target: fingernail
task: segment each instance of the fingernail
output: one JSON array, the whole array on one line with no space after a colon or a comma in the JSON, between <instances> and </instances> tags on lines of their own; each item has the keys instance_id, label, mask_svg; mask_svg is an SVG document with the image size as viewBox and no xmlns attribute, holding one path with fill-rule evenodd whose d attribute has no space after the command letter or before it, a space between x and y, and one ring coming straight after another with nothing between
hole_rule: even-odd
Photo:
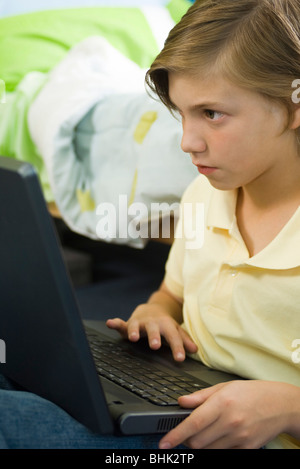
<instances>
[{"instance_id":1,"label":"fingernail","mask_svg":"<svg viewBox=\"0 0 300 469\"><path fill-rule=\"evenodd\" d=\"M180 352L176 354L176 355L177 360L181 360L180 361L185 359L185 355L182 353Z\"/></svg>"},{"instance_id":2,"label":"fingernail","mask_svg":"<svg viewBox=\"0 0 300 469\"><path fill-rule=\"evenodd\" d=\"M163 442L159 445L160 449L164 449L167 450L171 448L171 444L168 442Z\"/></svg>"},{"instance_id":3,"label":"fingernail","mask_svg":"<svg viewBox=\"0 0 300 469\"><path fill-rule=\"evenodd\" d=\"M159 341L157 339L153 339L151 342L152 347L153 346L155 346L159 345Z\"/></svg>"},{"instance_id":4,"label":"fingernail","mask_svg":"<svg viewBox=\"0 0 300 469\"><path fill-rule=\"evenodd\" d=\"M137 340L138 336L138 334L134 332L130 334L130 340Z\"/></svg>"}]
</instances>

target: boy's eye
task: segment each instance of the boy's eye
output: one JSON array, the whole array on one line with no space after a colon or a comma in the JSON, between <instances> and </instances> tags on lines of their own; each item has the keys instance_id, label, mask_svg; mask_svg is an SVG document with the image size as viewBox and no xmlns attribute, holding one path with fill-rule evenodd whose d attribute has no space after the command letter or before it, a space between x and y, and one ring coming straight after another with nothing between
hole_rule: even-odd
<instances>
[{"instance_id":1,"label":"boy's eye","mask_svg":"<svg viewBox=\"0 0 300 469\"><path fill-rule=\"evenodd\" d=\"M219 112L207 109L206 111L205 109L205 114L207 118L213 121L216 121L220 119L225 115L220 112Z\"/></svg>"}]
</instances>

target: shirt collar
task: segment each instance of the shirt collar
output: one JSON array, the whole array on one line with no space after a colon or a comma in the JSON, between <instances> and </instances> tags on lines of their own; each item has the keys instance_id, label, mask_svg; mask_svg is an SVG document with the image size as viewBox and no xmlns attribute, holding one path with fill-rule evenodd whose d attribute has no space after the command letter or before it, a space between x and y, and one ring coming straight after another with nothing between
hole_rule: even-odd
<instances>
[{"instance_id":1,"label":"shirt collar","mask_svg":"<svg viewBox=\"0 0 300 469\"><path fill-rule=\"evenodd\" d=\"M277 236L273 240L269 245L256 255L248 260L248 264L253 266L278 270L285 270L300 267L300 207L298 207L297 211Z\"/></svg>"},{"instance_id":2,"label":"shirt collar","mask_svg":"<svg viewBox=\"0 0 300 469\"><path fill-rule=\"evenodd\" d=\"M213 188L209 204L209 208L207 216L207 227L229 230L231 229L235 221L236 217L236 208L238 192L237 190L229 191L221 191Z\"/></svg>"},{"instance_id":3,"label":"shirt collar","mask_svg":"<svg viewBox=\"0 0 300 469\"><path fill-rule=\"evenodd\" d=\"M240 264L266 269L281 270L285 270L300 267L300 206L294 215L271 243L259 253L251 258L245 258L235 263L236 267ZM233 229L236 224L236 207L238 192L237 190L229 191L221 191L213 188L209 204L206 223L208 228L216 228L226 230L232 234Z\"/></svg>"}]
</instances>

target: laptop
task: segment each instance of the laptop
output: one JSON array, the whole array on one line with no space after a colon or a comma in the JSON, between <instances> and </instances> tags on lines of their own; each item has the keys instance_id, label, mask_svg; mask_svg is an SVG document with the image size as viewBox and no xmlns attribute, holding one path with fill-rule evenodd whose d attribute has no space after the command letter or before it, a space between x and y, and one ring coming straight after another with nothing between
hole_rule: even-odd
<instances>
[{"instance_id":1,"label":"laptop","mask_svg":"<svg viewBox=\"0 0 300 469\"><path fill-rule=\"evenodd\" d=\"M0 339L5 345L6 356L5 362L0 364L0 372L9 378L21 388L37 394L53 402L91 430L96 433L131 435L164 433L180 423L191 412L177 405L177 396L238 377L211 369L188 357L184 363L175 363L168 348L155 352L150 350L145 343L131 344L106 327L104 321L84 321L63 258L60 245L52 219L47 208L36 171L30 164L0 156L0 247L1 251L0 280L1 311L0 318Z\"/></svg>"}]
</instances>

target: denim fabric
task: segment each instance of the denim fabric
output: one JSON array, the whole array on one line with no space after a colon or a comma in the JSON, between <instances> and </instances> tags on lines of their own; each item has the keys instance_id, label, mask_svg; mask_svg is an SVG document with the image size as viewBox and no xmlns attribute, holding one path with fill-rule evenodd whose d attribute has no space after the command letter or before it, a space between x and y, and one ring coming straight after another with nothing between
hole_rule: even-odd
<instances>
[{"instance_id":1,"label":"denim fabric","mask_svg":"<svg viewBox=\"0 0 300 469\"><path fill-rule=\"evenodd\" d=\"M52 403L33 394L15 389L10 382L0 375L0 449L157 449L160 436L119 437L108 435L98 435L93 433L76 421L60 408Z\"/></svg>"}]
</instances>

